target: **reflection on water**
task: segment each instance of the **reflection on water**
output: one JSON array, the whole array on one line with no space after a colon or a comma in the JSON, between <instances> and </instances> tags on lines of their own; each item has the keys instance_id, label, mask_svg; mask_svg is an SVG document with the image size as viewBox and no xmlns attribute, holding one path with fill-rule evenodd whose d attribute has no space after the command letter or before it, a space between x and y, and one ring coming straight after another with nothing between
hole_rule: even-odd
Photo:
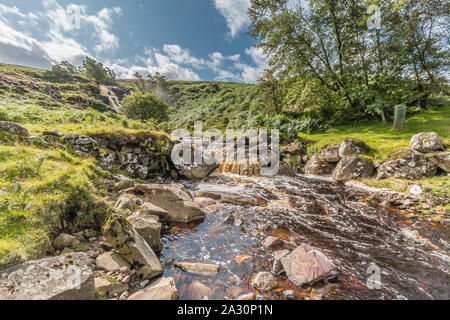
<instances>
[{"instance_id":1,"label":"reflection on water","mask_svg":"<svg viewBox=\"0 0 450 320\"><path fill-rule=\"evenodd\" d=\"M249 292L255 292L260 299L285 299L285 290L293 290L297 299L448 299L450 279L449 236L448 228L431 226L428 222L411 221L399 212L372 206L362 201L367 194L325 181L319 181L301 177L248 178L233 176L217 175L200 182L187 182L187 187L207 214L206 220L198 225L172 226L163 237L165 247L162 253L162 261L191 261L215 263L222 268L217 276L202 276L190 274L170 266L166 267L165 276L175 277L181 300L192 297L188 286L197 279L211 289L208 299L232 299ZM260 242L270 234L286 241L285 248L292 249L301 244L309 244L318 248L330 258L339 270L339 277L325 283L320 283L311 288L300 288L289 282L284 274L277 275L279 287L268 293L257 293L249 284L251 276L260 271L270 271L272 266L272 252L259 246ZM373 262L380 268L381 290L369 290L366 285L369 277L368 268Z\"/></svg>"}]
</instances>

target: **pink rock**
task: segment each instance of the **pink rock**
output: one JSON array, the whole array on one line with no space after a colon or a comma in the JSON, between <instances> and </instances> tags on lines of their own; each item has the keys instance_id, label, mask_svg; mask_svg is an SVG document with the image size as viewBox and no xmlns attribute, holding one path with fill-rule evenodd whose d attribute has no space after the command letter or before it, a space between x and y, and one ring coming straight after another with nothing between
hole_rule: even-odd
<instances>
[{"instance_id":1,"label":"pink rock","mask_svg":"<svg viewBox=\"0 0 450 320\"><path fill-rule=\"evenodd\" d=\"M308 245L302 245L280 260L289 279L297 285L301 285L313 283L321 280L327 276L335 267L331 261L321 252L314 248Z\"/></svg>"}]
</instances>

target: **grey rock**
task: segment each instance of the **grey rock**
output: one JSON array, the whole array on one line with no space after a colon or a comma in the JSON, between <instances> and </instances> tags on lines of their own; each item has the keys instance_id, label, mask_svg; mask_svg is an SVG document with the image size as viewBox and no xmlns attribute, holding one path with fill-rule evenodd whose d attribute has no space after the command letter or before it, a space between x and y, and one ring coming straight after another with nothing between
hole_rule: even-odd
<instances>
[{"instance_id":1,"label":"grey rock","mask_svg":"<svg viewBox=\"0 0 450 320\"><path fill-rule=\"evenodd\" d=\"M274 259L273 264L272 271L276 274L280 273L283 269L282 262L281 264L281 259L288 255L291 252L288 250L282 250L274 253Z\"/></svg>"},{"instance_id":2,"label":"grey rock","mask_svg":"<svg viewBox=\"0 0 450 320\"><path fill-rule=\"evenodd\" d=\"M171 221L188 223L189 222L203 220L206 215L198 206L194 201L192 197L182 185L174 184L167 186L153 184L155 185L138 185L134 188L139 191L144 193L143 198L145 202L149 202L167 211Z\"/></svg>"},{"instance_id":3,"label":"grey rock","mask_svg":"<svg viewBox=\"0 0 450 320\"><path fill-rule=\"evenodd\" d=\"M340 155L339 157L339 152L340 146L336 144L337 145L332 145L326 148L321 151L321 158L326 162L332 163L336 163L340 161L341 159Z\"/></svg>"},{"instance_id":4,"label":"grey rock","mask_svg":"<svg viewBox=\"0 0 450 320\"><path fill-rule=\"evenodd\" d=\"M96 263L97 269L104 270L108 272L111 272L118 271L123 267L130 268L130 263L124 258L119 254L115 252L107 252L100 255L96 258Z\"/></svg>"},{"instance_id":5,"label":"grey rock","mask_svg":"<svg viewBox=\"0 0 450 320\"><path fill-rule=\"evenodd\" d=\"M180 268L184 271L195 274L204 275L210 276L215 275L219 272L219 266L212 264L207 263L189 262L179 262L174 264L175 266Z\"/></svg>"},{"instance_id":6,"label":"grey rock","mask_svg":"<svg viewBox=\"0 0 450 320\"><path fill-rule=\"evenodd\" d=\"M88 256L83 253L75 253L29 262L4 270L0 274L0 300L92 300L95 294L94 287L93 267Z\"/></svg>"},{"instance_id":7,"label":"grey rock","mask_svg":"<svg viewBox=\"0 0 450 320\"><path fill-rule=\"evenodd\" d=\"M306 174L315 175L326 175L331 173L333 169L333 167L329 164L322 161L317 157L316 156L312 156L308 161L305 167L305 172Z\"/></svg>"},{"instance_id":8,"label":"grey rock","mask_svg":"<svg viewBox=\"0 0 450 320\"><path fill-rule=\"evenodd\" d=\"M446 152L445 152L430 154L426 155L425 157L434 164L445 172L450 173L450 151Z\"/></svg>"},{"instance_id":9,"label":"grey rock","mask_svg":"<svg viewBox=\"0 0 450 320\"><path fill-rule=\"evenodd\" d=\"M409 148L403 148L403 149L393 154L390 159L381 165L378 169L377 179L385 179L390 177L394 177L410 179L419 179L426 177L434 176L437 171L437 166L431 161L427 160L424 155Z\"/></svg>"},{"instance_id":10,"label":"grey rock","mask_svg":"<svg viewBox=\"0 0 450 320\"><path fill-rule=\"evenodd\" d=\"M369 146L368 148L367 144L360 140L351 138L346 138L342 143L340 146L339 151L339 157L341 158L352 155L361 154L367 153L369 150Z\"/></svg>"},{"instance_id":11,"label":"grey rock","mask_svg":"<svg viewBox=\"0 0 450 320\"><path fill-rule=\"evenodd\" d=\"M130 224L126 219L118 215L111 215L103 227L102 231L110 244L114 246L125 259L132 264L140 280L144 280L154 278L163 274L163 267L158 258L147 243Z\"/></svg>"},{"instance_id":12,"label":"grey rock","mask_svg":"<svg viewBox=\"0 0 450 320\"><path fill-rule=\"evenodd\" d=\"M334 170L332 174L333 179L337 182L345 182L350 180L354 180L367 178L372 176L375 170L371 163L364 159L356 156L345 156L338 164Z\"/></svg>"},{"instance_id":13,"label":"grey rock","mask_svg":"<svg viewBox=\"0 0 450 320\"><path fill-rule=\"evenodd\" d=\"M160 251L162 248L160 237L162 225L159 222L159 217L157 216L147 214L145 213L137 212L126 218L128 221L145 240L150 246L154 251Z\"/></svg>"},{"instance_id":14,"label":"grey rock","mask_svg":"<svg viewBox=\"0 0 450 320\"><path fill-rule=\"evenodd\" d=\"M80 241L75 237L74 236L62 233L57 237L54 239L53 243L53 247L58 250L63 250L64 248L76 246L80 244Z\"/></svg>"},{"instance_id":15,"label":"grey rock","mask_svg":"<svg viewBox=\"0 0 450 320\"><path fill-rule=\"evenodd\" d=\"M29 135L29 133L27 129L23 126L17 123L13 122L4 121L0 121L0 131L4 131L21 136L28 137Z\"/></svg>"},{"instance_id":16,"label":"grey rock","mask_svg":"<svg viewBox=\"0 0 450 320\"><path fill-rule=\"evenodd\" d=\"M160 278L149 284L147 288L130 296L127 300L148 300L146 301L155 300L178 300L179 295L173 278Z\"/></svg>"},{"instance_id":17,"label":"grey rock","mask_svg":"<svg viewBox=\"0 0 450 320\"><path fill-rule=\"evenodd\" d=\"M440 151L444 150L444 145L442 140L437 134L433 132L427 133L420 133L412 137L410 144L412 149L421 153L427 153Z\"/></svg>"}]
</instances>

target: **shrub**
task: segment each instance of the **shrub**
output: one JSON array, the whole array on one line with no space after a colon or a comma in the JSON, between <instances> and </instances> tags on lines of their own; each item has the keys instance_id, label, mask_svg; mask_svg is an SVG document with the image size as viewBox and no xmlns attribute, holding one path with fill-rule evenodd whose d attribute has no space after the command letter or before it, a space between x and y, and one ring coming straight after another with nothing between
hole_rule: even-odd
<instances>
[{"instance_id":1,"label":"shrub","mask_svg":"<svg viewBox=\"0 0 450 320\"><path fill-rule=\"evenodd\" d=\"M127 97L122 100L122 108L126 116L131 119L140 120L144 121L152 118L160 122L167 120L168 106L166 102L152 93L146 92L144 93L140 92L136 92L131 95Z\"/></svg>"}]
</instances>

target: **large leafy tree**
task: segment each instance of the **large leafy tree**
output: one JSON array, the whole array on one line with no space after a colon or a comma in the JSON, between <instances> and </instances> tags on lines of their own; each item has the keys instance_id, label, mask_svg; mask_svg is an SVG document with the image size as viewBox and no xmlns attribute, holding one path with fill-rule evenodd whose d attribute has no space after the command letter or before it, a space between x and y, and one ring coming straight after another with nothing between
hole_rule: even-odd
<instances>
[{"instance_id":1,"label":"large leafy tree","mask_svg":"<svg viewBox=\"0 0 450 320\"><path fill-rule=\"evenodd\" d=\"M443 44L444 25L448 16L449 3L437 0L385 0L381 1L363 0L308 0L307 5L290 0L252 0L249 12L252 23L249 33L259 41L258 46L268 55L270 68L282 79L297 77L316 80L324 88L323 92L331 94L330 100L336 100L336 96L342 97L346 103L339 106L340 112L348 118L357 118L369 114L378 114L385 120L390 107L401 102L412 103L425 97L429 94L431 84L436 88L444 90L442 75L448 65L448 51ZM376 28L368 28L368 19L372 18L368 11L369 5L378 5L381 10L381 24Z\"/></svg>"}]
</instances>

